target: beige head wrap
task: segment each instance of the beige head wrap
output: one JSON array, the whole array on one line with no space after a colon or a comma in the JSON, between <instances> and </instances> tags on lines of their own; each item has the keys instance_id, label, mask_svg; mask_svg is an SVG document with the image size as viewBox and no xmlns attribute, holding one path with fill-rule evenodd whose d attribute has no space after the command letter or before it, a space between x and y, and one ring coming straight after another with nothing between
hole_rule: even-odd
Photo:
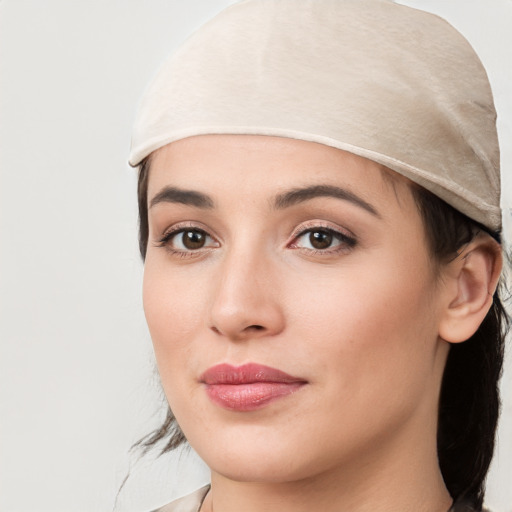
<instances>
[{"instance_id":1,"label":"beige head wrap","mask_svg":"<svg viewBox=\"0 0 512 512\"><path fill-rule=\"evenodd\" d=\"M134 166L153 151L173 141L198 134L256 134L288 137L321 143L348 151L380 163L418 183L473 219L493 230L500 229L501 217L499 203L500 185L499 152L492 95L484 68L468 42L450 25L439 17L385 0L247 0L228 8L196 32L163 66L143 99L133 133L130 163Z\"/></svg>"}]
</instances>

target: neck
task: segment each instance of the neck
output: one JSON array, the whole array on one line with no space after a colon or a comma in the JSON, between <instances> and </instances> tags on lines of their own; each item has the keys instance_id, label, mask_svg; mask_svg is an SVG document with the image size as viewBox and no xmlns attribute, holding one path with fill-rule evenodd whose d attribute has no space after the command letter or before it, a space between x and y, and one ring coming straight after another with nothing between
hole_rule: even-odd
<instances>
[{"instance_id":1,"label":"neck","mask_svg":"<svg viewBox=\"0 0 512 512\"><path fill-rule=\"evenodd\" d=\"M426 439L424 429L412 423L405 432L395 433L388 439L368 448L365 453L359 453L356 461L352 460L306 479L286 482L240 482L212 471L212 487L202 507L201 512L300 512L310 512L317 509L326 512L406 512L413 510L417 512L448 512L452 502L444 483L439 469L436 450L435 425L431 429L434 434Z\"/></svg>"}]
</instances>

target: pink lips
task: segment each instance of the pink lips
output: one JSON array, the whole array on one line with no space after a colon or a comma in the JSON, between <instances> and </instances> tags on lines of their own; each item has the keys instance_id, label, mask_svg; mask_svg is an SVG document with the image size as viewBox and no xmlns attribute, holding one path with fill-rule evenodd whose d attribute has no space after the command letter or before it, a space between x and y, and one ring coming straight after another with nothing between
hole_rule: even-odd
<instances>
[{"instance_id":1,"label":"pink lips","mask_svg":"<svg viewBox=\"0 0 512 512\"><path fill-rule=\"evenodd\" d=\"M251 363L236 367L226 364L220 364L212 367L203 373L199 380L206 385L206 393L213 402L227 409L237 411L251 411L262 407L275 400L295 392L307 382L303 379L298 378L276 369L262 365Z\"/></svg>"}]
</instances>

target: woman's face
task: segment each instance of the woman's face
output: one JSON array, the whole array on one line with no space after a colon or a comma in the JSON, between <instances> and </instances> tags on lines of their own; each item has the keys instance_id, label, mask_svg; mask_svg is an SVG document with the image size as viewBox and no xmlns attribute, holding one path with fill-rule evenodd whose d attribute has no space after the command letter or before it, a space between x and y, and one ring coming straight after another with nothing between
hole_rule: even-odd
<instances>
[{"instance_id":1,"label":"woman's face","mask_svg":"<svg viewBox=\"0 0 512 512\"><path fill-rule=\"evenodd\" d=\"M144 306L163 386L171 407L188 440L215 473L238 480L280 482L297 480L391 456L425 441L435 446L437 398L448 347L437 335L443 306L442 295L427 249L422 222L405 179L385 177L386 171L374 162L319 144L277 137L212 135L188 138L163 147L153 155L148 188L150 230L144 277Z\"/></svg>"}]
</instances>

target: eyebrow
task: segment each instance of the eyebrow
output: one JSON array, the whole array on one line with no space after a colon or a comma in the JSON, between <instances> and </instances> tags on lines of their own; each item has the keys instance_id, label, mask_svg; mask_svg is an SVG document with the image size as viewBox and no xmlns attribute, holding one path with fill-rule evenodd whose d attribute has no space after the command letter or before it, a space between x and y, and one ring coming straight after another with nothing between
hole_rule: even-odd
<instances>
[{"instance_id":1,"label":"eyebrow","mask_svg":"<svg viewBox=\"0 0 512 512\"><path fill-rule=\"evenodd\" d=\"M277 209L284 209L305 201L320 197L332 197L350 202L367 211L376 217L381 218L379 212L370 204L352 192L337 186L327 185L316 185L306 187L296 188L284 193L277 195L274 201L274 207ZM161 203L178 203L205 209L212 209L215 205L213 199L209 196L203 193L197 191L180 189L172 186L166 186L152 198L149 208Z\"/></svg>"},{"instance_id":2,"label":"eyebrow","mask_svg":"<svg viewBox=\"0 0 512 512\"><path fill-rule=\"evenodd\" d=\"M376 217L381 218L381 216L374 206L350 191L336 186L328 185L317 185L306 187L293 189L277 196L274 202L275 209L283 209L305 201L320 197L332 197L350 202L372 214Z\"/></svg>"},{"instance_id":3,"label":"eyebrow","mask_svg":"<svg viewBox=\"0 0 512 512\"><path fill-rule=\"evenodd\" d=\"M151 208L160 203L178 203L205 209L211 209L215 206L213 200L207 195L200 192L189 190L180 189L175 187L167 186L158 192L151 200L149 208Z\"/></svg>"}]
</instances>

